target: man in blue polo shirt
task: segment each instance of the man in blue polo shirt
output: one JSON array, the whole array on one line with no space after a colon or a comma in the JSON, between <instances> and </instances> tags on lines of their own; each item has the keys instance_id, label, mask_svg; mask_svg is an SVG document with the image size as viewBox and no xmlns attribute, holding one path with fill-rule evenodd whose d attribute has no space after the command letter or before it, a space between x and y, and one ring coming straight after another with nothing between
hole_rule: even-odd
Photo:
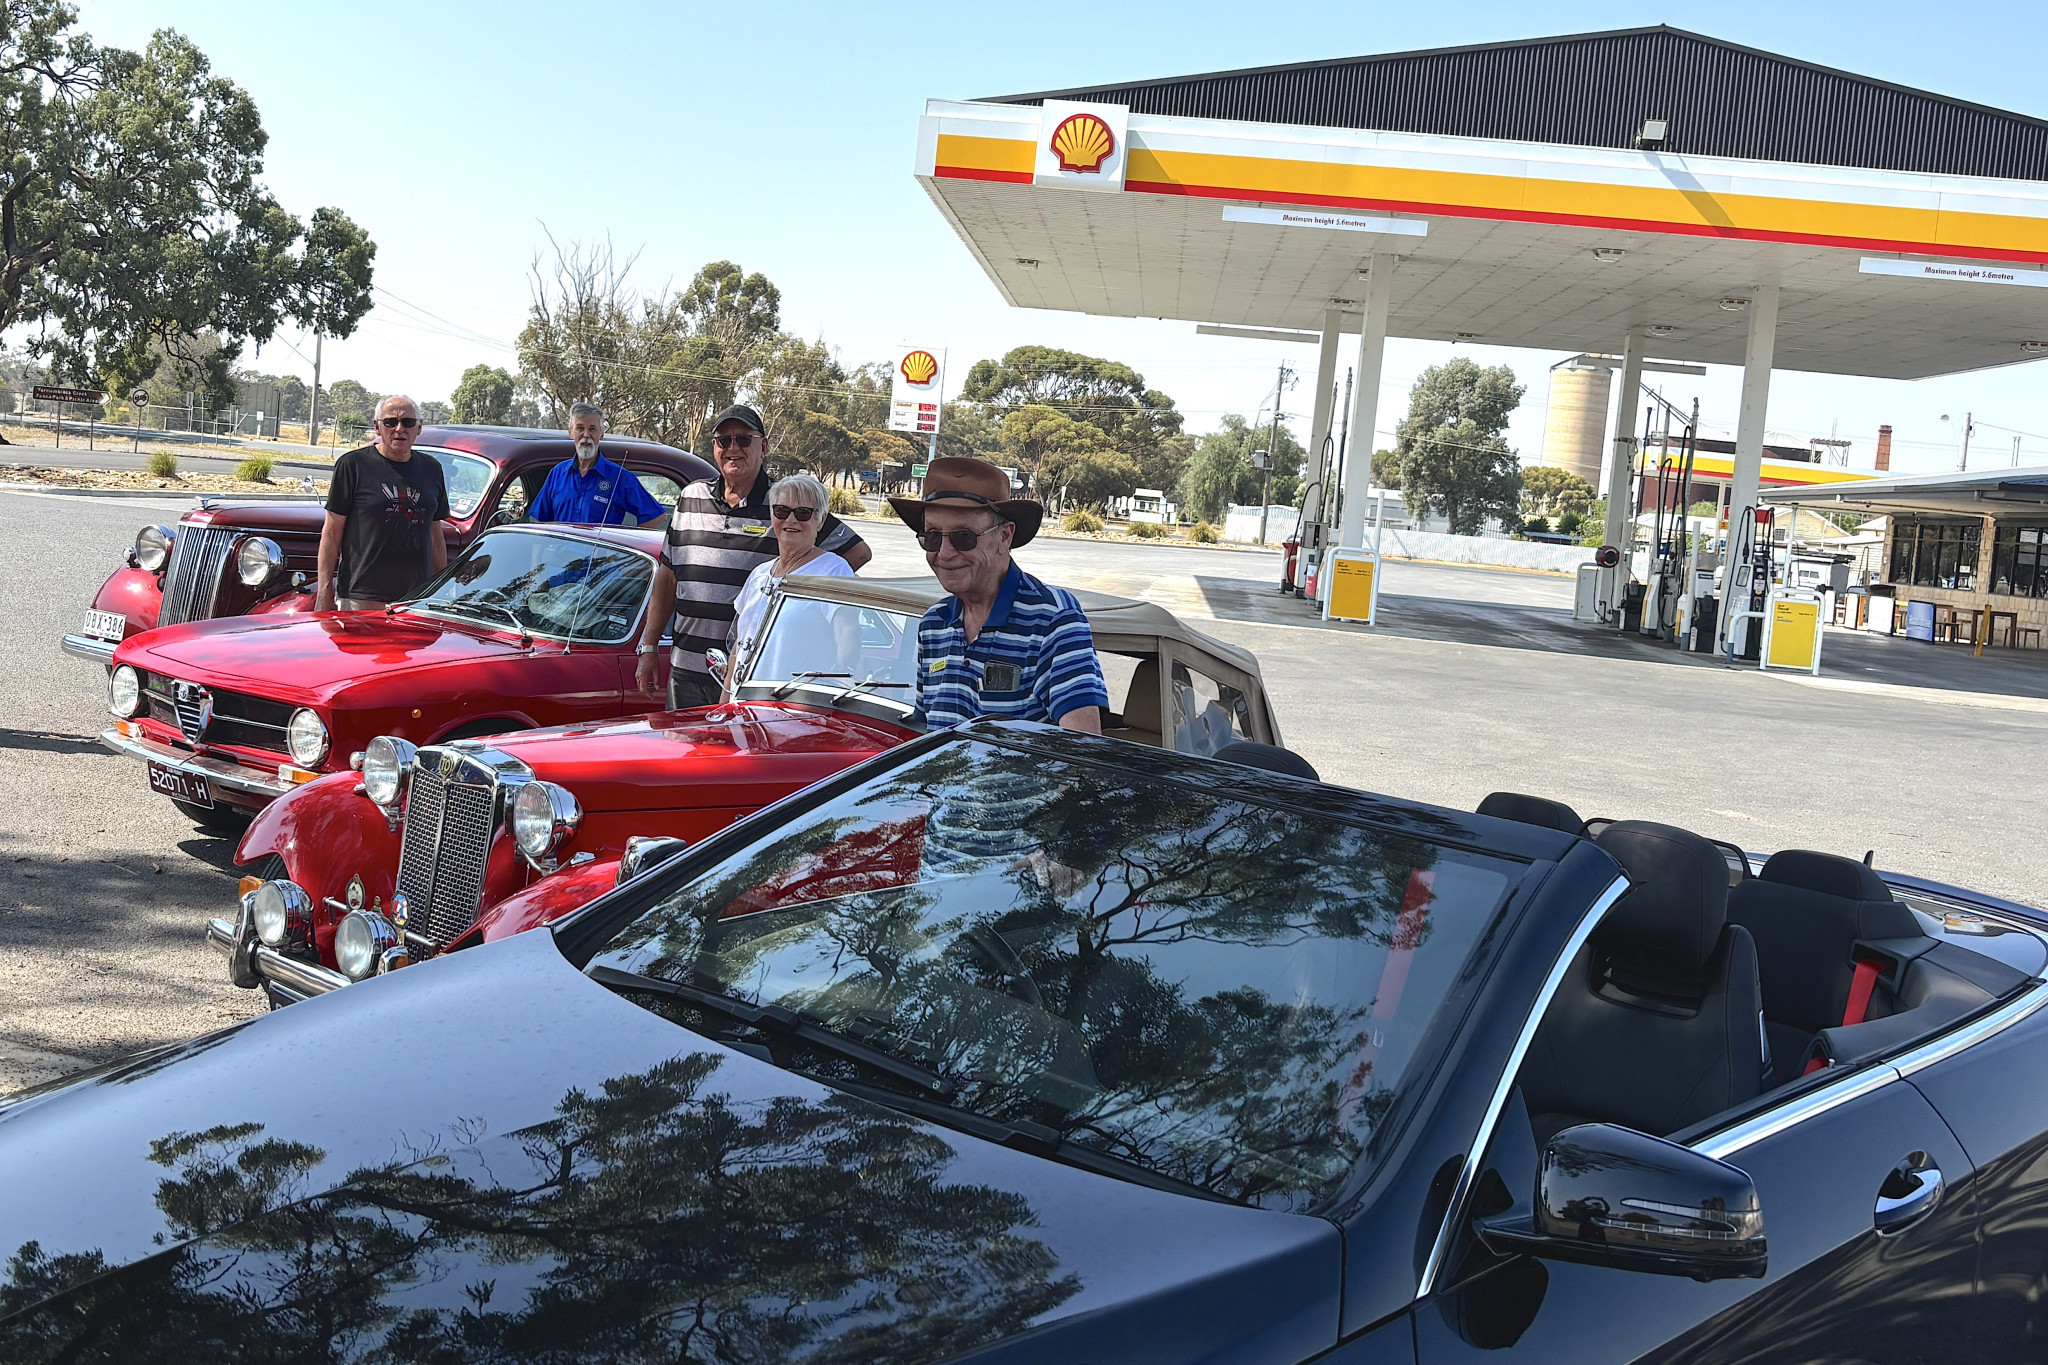
<instances>
[{"instance_id":1,"label":"man in blue polo shirt","mask_svg":"<svg viewBox=\"0 0 2048 1365\"><path fill-rule=\"evenodd\" d=\"M570 407L569 434L576 447L575 458L554 466L528 512L530 521L610 525L624 525L629 514L637 526L656 528L666 523L665 509L647 493L634 474L600 455L605 414L593 404L579 401Z\"/></svg>"},{"instance_id":2,"label":"man in blue polo shirt","mask_svg":"<svg viewBox=\"0 0 2048 1365\"><path fill-rule=\"evenodd\" d=\"M1087 733L1101 733L1100 709L1110 704L1087 620L1072 593L1043 583L1012 563L1011 551L1033 539L1045 509L1037 502L1012 498L1007 474L984 460L945 456L931 462L925 478L923 499L891 498L892 505L917 536L929 564L950 596L926 612L919 625L916 708L928 727L943 728L982 716L1040 721Z\"/></svg>"}]
</instances>

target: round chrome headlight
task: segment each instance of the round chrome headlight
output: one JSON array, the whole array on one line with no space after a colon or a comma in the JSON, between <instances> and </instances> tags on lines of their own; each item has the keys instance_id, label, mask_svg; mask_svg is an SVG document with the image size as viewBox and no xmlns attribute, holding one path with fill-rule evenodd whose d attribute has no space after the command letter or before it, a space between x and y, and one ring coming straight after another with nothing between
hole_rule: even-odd
<instances>
[{"instance_id":1,"label":"round chrome headlight","mask_svg":"<svg viewBox=\"0 0 2048 1365\"><path fill-rule=\"evenodd\" d=\"M336 931L335 950L337 965L344 975L355 981L363 980L374 974L385 951L398 945L398 931L383 915L368 911L354 911L343 918Z\"/></svg>"},{"instance_id":2,"label":"round chrome headlight","mask_svg":"<svg viewBox=\"0 0 2048 1365\"><path fill-rule=\"evenodd\" d=\"M280 879L263 882L251 895L251 915L259 941L273 948L302 948L311 941L313 905L310 895L292 881Z\"/></svg>"},{"instance_id":3,"label":"round chrome headlight","mask_svg":"<svg viewBox=\"0 0 2048 1365\"><path fill-rule=\"evenodd\" d=\"M159 524L144 526L137 534L134 544L137 565L143 569L153 573L161 572L168 560L176 534L170 527Z\"/></svg>"},{"instance_id":4,"label":"round chrome headlight","mask_svg":"<svg viewBox=\"0 0 2048 1365\"><path fill-rule=\"evenodd\" d=\"M310 709L300 708L292 714L287 727L287 745L293 760L302 767L311 768L320 762L327 754L330 742L327 728L316 713Z\"/></svg>"},{"instance_id":5,"label":"round chrome headlight","mask_svg":"<svg viewBox=\"0 0 2048 1365\"><path fill-rule=\"evenodd\" d=\"M580 805L567 789L551 782L533 781L521 787L513 803L512 830L516 845L524 856L536 862L546 858L573 834L581 818Z\"/></svg>"},{"instance_id":6,"label":"round chrome headlight","mask_svg":"<svg viewBox=\"0 0 2048 1365\"><path fill-rule=\"evenodd\" d=\"M118 718L125 719L134 717L141 710L139 679L136 670L127 665L119 665L112 671L109 681L108 706L111 713Z\"/></svg>"},{"instance_id":7,"label":"round chrome headlight","mask_svg":"<svg viewBox=\"0 0 2048 1365\"><path fill-rule=\"evenodd\" d=\"M252 536L244 539L237 552L237 571L242 583L253 588L261 588L284 569L284 559L280 546L266 537Z\"/></svg>"},{"instance_id":8,"label":"round chrome headlight","mask_svg":"<svg viewBox=\"0 0 2048 1365\"><path fill-rule=\"evenodd\" d=\"M411 743L393 736L379 735L364 750L361 771L365 795L381 806L389 808L396 806L404 789L406 775L414 761L417 750Z\"/></svg>"}]
</instances>

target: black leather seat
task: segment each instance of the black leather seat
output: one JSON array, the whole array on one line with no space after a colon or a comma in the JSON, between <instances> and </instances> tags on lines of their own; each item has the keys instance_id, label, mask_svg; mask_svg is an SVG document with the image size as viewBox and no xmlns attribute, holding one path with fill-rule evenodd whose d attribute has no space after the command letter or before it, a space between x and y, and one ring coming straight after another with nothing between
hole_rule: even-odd
<instances>
[{"instance_id":1,"label":"black leather seat","mask_svg":"<svg viewBox=\"0 0 2048 1365\"><path fill-rule=\"evenodd\" d=\"M1610 1122L1662 1137L1760 1094L1765 1071L1755 947L1746 929L1727 923L1727 864L1716 846L1684 830L1649 822L1623 821L1607 826L1595 841L1621 864L1632 884L1573 961L1536 1033L1519 1078L1539 1144L1577 1122Z\"/></svg>"},{"instance_id":2,"label":"black leather seat","mask_svg":"<svg viewBox=\"0 0 2048 1365\"><path fill-rule=\"evenodd\" d=\"M1728 919L1747 930L1757 945L1764 1013L1774 1064L1767 1083L1774 1086L1796 1078L1815 1033L1842 1025L1854 973L1855 942L1923 938L1924 932L1910 909L1894 900L1889 889L1871 868L1856 860L1807 850L1783 850L1771 856L1757 877L1747 879L1730 893ZM1893 1002L1883 988L1872 999L1866 1018L1890 1014Z\"/></svg>"},{"instance_id":3,"label":"black leather seat","mask_svg":"<svg viewBox=\"0 0 2048 1365\"><path fill-rule=\"evenodd\" d=\"M1576 834L1584 833L1584 821L1574 810L1563 802L1525 794L1504 791L1491 793L1482 800L1475 811L1479 814Z\"/></svg>"},{"instance_id":4,"label":"black leather seat","mask_svg":"<svg viewBox=\"0 0 2048 1365\"><path fill-rule=\"evenodd\" d=\"M1314 781L1320 781L1319 773L1304 757L1282 747L1249 740L1238 740L1220 747L1212 757L1219 760L1281 773Z\"/></svg>"}]
</instances>

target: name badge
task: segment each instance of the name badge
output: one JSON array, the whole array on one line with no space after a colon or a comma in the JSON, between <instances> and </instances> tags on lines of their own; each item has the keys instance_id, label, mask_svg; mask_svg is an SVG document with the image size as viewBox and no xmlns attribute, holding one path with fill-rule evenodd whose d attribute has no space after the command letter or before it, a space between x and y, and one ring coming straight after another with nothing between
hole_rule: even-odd
<instances>
[{"instance_id":1,"label":"name badge","mask_svg":"<svg viewBox=\"0 0 2048 1365\"><path fill-rule=\"evenodd\" d=\"M750 523L743 525L742 529L746 534L758 536L766 535L770 533L768 528L759 524Z\"/></svg>"},{"instance_id":2,"label":"name badge","mask_svg":"<svg viewBox=\"0 0 2048 1365\"><path fill-rule=\"evenodd\" d=\"M1021 684L1021 672L1016 664L993 662L984 665L982 690L997 692L1012 692L1018 690Z\"/></svg>"},{"instance_id":3,"label":"name badge","mask_svg":"<svg viewBox=\"0 0 2048 1365\"><path fill-rule=\"evenodd\" d=\"M945 669L947 661L944 657L933 659L930 664L928 672L932 674L937 674Z\"/></svg>"}]
</instances>

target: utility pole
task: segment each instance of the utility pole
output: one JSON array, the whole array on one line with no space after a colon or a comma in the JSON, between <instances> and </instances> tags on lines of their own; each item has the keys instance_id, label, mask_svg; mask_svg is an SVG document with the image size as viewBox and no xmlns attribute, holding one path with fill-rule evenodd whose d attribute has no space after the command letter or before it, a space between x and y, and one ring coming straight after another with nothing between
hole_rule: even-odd
<instances>
[{"instance_id":1,"label":"utility pole","mask_svg":"<svg viewBox=\"0 0 2048 1365\"><path fill-rule=\"evenodd\" d=\"M1278 452L1277 433L1281 415L1281 404L1287 384L1289 372L1286 364L1283 360L1279 366L1274 402L1273 415L1262 484L1260 528L1257 543L1263 546L1266 542L1272 468Z\"/></svg>"},{"instance_id":2,"label":"utility pole","mask_svg":"<svg viewBox=\"0 0 2048 1365\"><path fill-rule=\"evenodd\" d=\"M1319 519L1324 532L1339 524L1343 491L1341 487L1340 472L1344 467L1352 402L1353 368L1347 366L1344 384L1344 395L1340 409L1342 416L1339 438L1333 462L1324 473L1323 495L1319 507Z\"/></svg>"},{"instance_id":3,"label":"utility pole","mask_svg":"<svg viewBox=\"0 0 2048 1365\"><path fill-rule=\"evenodd\" d=\"M320 382L322 352L321 347L322 335L316 332L316 351L313 368L313 384L309 401L308 428L308 445L317 449L318 437L318 427L317 406Z\"/></svg>"},{"instance_id":4,"label":"utility pole","mask_svg":"<svg viewBox=\"0 0 2048 1365\"><path fill-rule=\"evenodd\" d=\"M2021 458L2021 439L2017 434L2013 438L2013 458L2012 463L2015 468L2019 467Z\"/></svg>"},{"instance_id":5,"label":"utility pole","mask_svg":"<svg viewBox=\"0 0 2048 1365\"><path fill-rule=\"evenodd\" d=\"M1973 413L1966 411L1963 429L1961 451L1958 469L1966 472L1970 440L1973 430Z\"/></svg>"}]
</instances>

